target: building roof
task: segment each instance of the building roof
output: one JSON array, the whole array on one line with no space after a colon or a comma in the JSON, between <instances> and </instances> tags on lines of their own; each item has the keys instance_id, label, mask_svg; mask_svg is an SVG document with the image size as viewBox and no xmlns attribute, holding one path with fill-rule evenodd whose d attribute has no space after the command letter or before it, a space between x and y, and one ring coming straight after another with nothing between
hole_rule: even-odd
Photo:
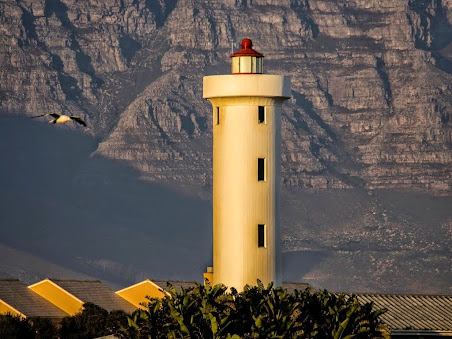
<instances>
[{"instance_id":1,"label":"building roof","mask_svg":"<svg viewBox=\"0 0 452 339\"><path fill-rule=\"evenodd\" d=\"M414 295L392 294L373 294L357 293L356 295L360 303L373 302L375 309L386 308L388 311L382 315L381 319L385 322L394 334L403 335L413 334L432 335L452 335L452 295ZM16 279L0 279L0 303L6 306L6 310L16 311L26 317L38 317L58 319L67 316L68 314L35 292L28 286ZM130 313L138 308L121 297L100 281L96 280L68 280L46 279L37 285L47 282L55 287L52 293L55 293L56 286L65 293L82 302L91 302L100 306L109 311L120 309ZM198 285L195 281L161 280L146 280L123 290L132 290L142 285L146 287L148 283L163 290L167 290L167 281L179 292L182 287L185 291ZM311 286L307 283L295 282L283 282L283 287L291 293L295 290L302 291ZM137 292L142 300L148 292L146 290Z\"/></svg>"},{"instance_id":2,"label":"building roof","mask_svg":"<svg viewBox=\"0 0 452 339\"><path fill-rule=\"evenodd\" d=\"M186 290L193 287L196 287L196 282L192 281L181 281L153 280L147 279L143 281L122 289L116 292L116 294L138 307L145 309L147 304L149 303L149 298L163 298L168 294L168 290L167 283L170 283L178 292L182 288Z\"/></svg>"},{"instance_id":3,"label":"building roof","mask_svg":"<svg viewBox=\"0 0 452 339\"><path fill-rule=\"evenodd\" d=\"M167 291L167 283L169 283L179 292L182 287L185 290L196 287L198 283L199 282L194 281L190 281L170 280L156 280L152 279L151 281L157 285L164 290Z\"/></svg>"},{"instance_id":4,"label":"building roof","mask_svg":"<svg viewBox=\"0 0 452 339\"><path fill-rule=\"evenodd\" d=\"M136 307L119 296L105 284L98 280L65 280L49 279L53 282L77 298L85 302L91 302L109 311L116 310L122 310L130 313L136 310Z\"/></svg>"},{"instance_id":5,"label":"building roof","mask_svg":"<svg viewBox=\"0 0 452 339\"><path fill-rule=\"evenodd\" d=\"M167 290L167 283L170 283L178 292L183 287L185 291L190 288L196 287L197 281L189 281L169 280L150 280L164 290ZM298 282L283 282L282 285L283 288L287 289L288 292L291 293L296 289L303 292L307 288L313 288L308 283Z\"/></svg>"},{"instance_id":6,"label":"building roof","mask_svg":"<svg viewBox=\"0 0 452 339\"><path fill-rule=\"evenodd\" d=\"M143 308L144 310L149 302L149 298L163 298L166 296L166 292L158 285L148 279L117 291L115 293L126 300L134 305L138 308Z\"/></svg>"},{"instance_id":7,"label":"building roof","mask_svg":"<svg viewBox=\"0 0 452 339\"><path fill-rule=\"evenodd\" d=\"M376 309L385 308L389 310L380 317L388 326L393 331L405 330L414 331L424 331L431 332L452 331L452 295L412 295L390 294L355 294L361 303L373 302Z\"/></svg>"},{"instance_id":8,"label":"building roof","mask_svg":"<svg viewBox=\"0 0 452 339\"><path fill-rule=\"evenodd\" d=\"M311 290L315 290L308 283L298 282L288 282L286 281L282 283L282 287L286 289L289 293L293 293L295 291L293 290L303 291L307 288L311 288Z\"/></svg>"},{"instance_id":9,"label":"building roof","mask_svg":"<svg viewBox=\"0 0 452 339\"><path fill-rule=\"evenodd\" d=\"M40 296L28 288L27 285L16 279L0 279L0 300L4 302L22 314L27 317L56 318L62 318L69 315L68 314Z\"/></svg>"}]
</instances>

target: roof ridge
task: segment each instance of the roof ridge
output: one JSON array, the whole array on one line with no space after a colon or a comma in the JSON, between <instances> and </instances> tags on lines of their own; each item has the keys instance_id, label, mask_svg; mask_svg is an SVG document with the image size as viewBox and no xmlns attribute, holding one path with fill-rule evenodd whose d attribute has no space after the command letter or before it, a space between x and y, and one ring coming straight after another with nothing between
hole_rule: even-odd
<instances>
[{"instance_id":1,"label":"roof ridge","mask_svg":"<svg viewBox=\"0 0 452 339\"><path fill-rule=\"evenodd\" d=\"M64 279L48 278L50 280L56 282L56 281L63 282L97 282L104 283L101 280L97 279Z\"/></svg>"},{"instance_id":2,"label":"roof ridge","mask_svg":"<svg viewBox=\"0 0 452 339\"><path fill-rule=\"evenodd\" d=\"M149 280L153 281L157 281L172 282L183 282L194 283L198 283L202 284L200 282L193 280L176 280L168 279L170 280L166 279L153 279L149 278Z\"/></svg>"},{"instance_id":3,"label":"roof ridge","mask_svg":"<svg viewBox=\"0 0 452 339\"><path fill-rule=\"evenodd\" d=\"M359 292L331 292L334 293L342 293L352 295L370 295L389 296L410 297L443 297L452 298L452 294L421 294L405 293L407 294L401 293L371 293L363 292L365 293Z\"/></svg>"}]
</instances>

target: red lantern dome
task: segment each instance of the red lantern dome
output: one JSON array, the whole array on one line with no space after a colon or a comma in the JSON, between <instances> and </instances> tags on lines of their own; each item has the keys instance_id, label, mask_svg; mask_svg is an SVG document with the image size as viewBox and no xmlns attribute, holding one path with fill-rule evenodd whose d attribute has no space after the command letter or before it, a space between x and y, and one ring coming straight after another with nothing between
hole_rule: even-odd
<instances>
[{"instance_id":1,"label":"red lantern dome","mask_svg":"<svg viewBox=\"0 0 452 339\"><path fill-rule=\"evenodd\" d=\"M232 54L231 53L232 70L232 74L263 74L263 61L264 55L252 49L252 41L246 37L242 41L240 50Z\"/></svg>"},{"instance_id":2,"label":"red lantern dome","mask_svg":"<svg viewBox=\"0 0 452 339\"><path fill-rule=\"evenodd\" d=\"M232 54L231 57L246 56L264 57L264 55L252 49L252 42L250 39L246 38L242 40L241 45L241 50L238 51Z\"/></svg>"}]
</instances>

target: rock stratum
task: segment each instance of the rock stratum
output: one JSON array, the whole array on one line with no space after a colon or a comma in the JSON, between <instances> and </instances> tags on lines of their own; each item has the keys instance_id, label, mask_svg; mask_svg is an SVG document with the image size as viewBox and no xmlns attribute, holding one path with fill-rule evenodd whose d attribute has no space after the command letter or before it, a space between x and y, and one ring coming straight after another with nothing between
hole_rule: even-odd
<instances>
[{"instance_id":1,"label":"rock stratum","mask_svg":"<svg viewBox=\"0 0 452 339\"><path fill-rule=\"evenodd\" d=\"M452 0L230 0L226 1L174 0L110 0L94 1L54 0L0 0L0 112L12 127L14 120L50 111L82 116L87 122L85 155L71 174L71 190L93 190L94 183L120 180L130 183L135 180L208 202L211 188L211 107L202 97L202 75L229 73L229 56L232 44L236 50L242 38L251 37L257 50L265 54L265 72L292 76L292 98L284 105L282 121L283 232L286 273L292 280L311 279L314 285L337 289L384 290L450 293L451 284L452 170ZM100 259L94 253L85 257L79 269L88 274L94 274L85 268L94 262L111 263L110 272L122 270L114 259ZM120 171L107 180L104 170L106 163L123 165L128 175ZM313 265L303 268L305 274L296 274L296 252ZM38 125L27 122L29 134L39 139ZM11 161L8 148L4 146L1 154ZM79 126L71 126L64 131L79 133ZM147 268L128 271L132 277ZM17 137L10 135L1 140L8 143ZM5 204L11 200L3 192ZM142 226L144 218L135 223ZM344 203L332 202L333 197Z\"/></svg>"}]
</instances>

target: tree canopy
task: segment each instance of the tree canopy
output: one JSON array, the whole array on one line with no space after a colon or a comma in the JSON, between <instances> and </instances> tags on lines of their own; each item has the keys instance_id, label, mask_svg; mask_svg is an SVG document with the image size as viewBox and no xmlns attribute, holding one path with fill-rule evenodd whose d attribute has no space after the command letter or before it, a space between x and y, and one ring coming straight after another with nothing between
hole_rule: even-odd
<instances>
[{"instance_id":1,"label":"tree canopy","mask_svg":"<svg viewBox=\"0 0 452 339\"><path fill-rule=\"evenodd\" d=\"M199 285L191 289L178 291L168 284L169 295L162 299L150 299L145 309L137 310L128 319L128 325L118 333L124 338L294 338L336 339L367 338L390 338L390 331L379 319L384 310L374 310L371 303L361 305L356 297L343 294L336 295L325 291L312 292L308 289L291 293L280 287L274 288L272 284L266 287L259 281L257 286L248 286L240 293L232 287L229 292L225 285L205 286Z\"/></svg>"},{"instance_id":2,"label":"tree canopy","mask_svg":"<svg viewBox=\"0 0 452 339\"><path fill-rule=\"evenodd\" d=\"M227 339L248 338L282 338L345 339L390 338L390 330L380 321L380 316L386 310L374 310L372 303L360 304L355 296L351 295L330 293L325 290L313 292L308 289L291 293L281 287L265 286L260 282L255 286L246 286L242 292L219 285L212 286L199 284L194 288L177 290L168 284L168 295L162 299L150 299L146 305L129 315L122 311L108 311L91 303L84 304L83 310L74 316L65 317L57 329L47 319L24 319L7 315L0 315L0 338L38 339L43 338L88 339L113 334L122 338L133 339L150 338L154 339L167 338L223 338Z\"/></svg>"}]
</instances>

